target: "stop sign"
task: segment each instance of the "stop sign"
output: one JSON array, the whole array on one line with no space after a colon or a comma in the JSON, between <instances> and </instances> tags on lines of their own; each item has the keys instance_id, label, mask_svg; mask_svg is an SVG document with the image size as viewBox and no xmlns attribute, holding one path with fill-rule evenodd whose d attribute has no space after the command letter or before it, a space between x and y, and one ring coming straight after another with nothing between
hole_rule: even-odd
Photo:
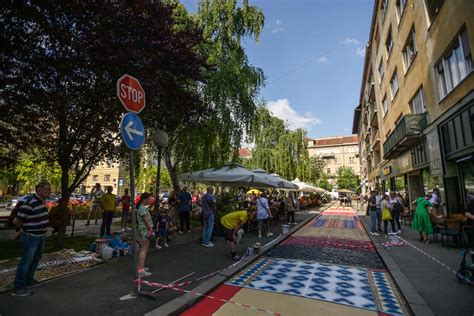
<instances>
[{"instance_id":1,"label":"stop sign","mask_svg":"<svg viewBox=\"0 0 474 316\"><path fill-rule=\"evenodd\" d=\"M127 74L126 74L118 79L117 84L117 95L123 105L127 111L136 113L140 113L145 107L145 93L142 87L137 79Z\"/></svg>"}]
</instances>

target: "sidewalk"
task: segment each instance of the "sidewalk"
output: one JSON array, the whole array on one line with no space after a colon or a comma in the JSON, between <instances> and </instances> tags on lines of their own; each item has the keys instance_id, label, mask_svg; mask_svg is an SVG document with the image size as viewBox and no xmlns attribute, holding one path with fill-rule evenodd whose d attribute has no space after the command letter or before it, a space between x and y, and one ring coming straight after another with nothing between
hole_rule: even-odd
<instances>
[{"instance_id":1,"label":"sidewalk","mask_svg":"<svg viewBox=\"0 0 474 316\"><path fill-rule=\"evenodd\" d=\"M133 291L133 257L123 257L118 259L114 259L108 264L98 266L90 270L47 282L41 286L34 289L35 295L24 298L12 297L9 292L0 294L0 315L30 315L33 309L37 315L62 315L66 313L70 315L142 315L181 295L179 292L168 290L160 291L156 300L141 296L135 299L125 300L119 299ZM165 283L169 283L192 272L196 274L183 281L191 280L226 267L235 262L228 258L228 249L223 238L218 236L215 248L201 247L199 237L200 228L196 227L191 234L173 235L173 241L168 248L159 250L151 249L147 257L146 264L154 274L146 280ZM259 239L255 231L246 234L238 248L240 254L248 247L257 241L266 244L276 237L266 237ZM314 215L306 212L297 213L297 222L302 221ZM280 234L283 221L270 227L275 236ZM94 228L94 225L88 226L80 224L76 226L85 231ZM191 238L187 241L179 243L177 238ZM190 288L197 286L193 284Z\"/></svg>"},{"instance_id":2,"label":"sidewalk","mask_svg":"<svg viewBox=\"0 0 474 316\"><path fill-rule=\"evenodd\" d=\"M408 244L402 246L386 247L382 244L387 241L382 234L378 236L370 236L378 251L390 270L393 276L416 315L426 314L430 310L436 315L461 315L472 316L474 312L474 287L461 284L457 281L454 273ZM402 225L402 238L411 244L437 259L456 272L459 268L462 258L460 254L463 248L443 248L440 243L425 244L418 241L419 235L417 231ZM359 215L367 231L370 231L370 217ZM419 294L423 300L415 299ZM427 305L424 309L424 301Z\"/></svg>"}]
</instances>

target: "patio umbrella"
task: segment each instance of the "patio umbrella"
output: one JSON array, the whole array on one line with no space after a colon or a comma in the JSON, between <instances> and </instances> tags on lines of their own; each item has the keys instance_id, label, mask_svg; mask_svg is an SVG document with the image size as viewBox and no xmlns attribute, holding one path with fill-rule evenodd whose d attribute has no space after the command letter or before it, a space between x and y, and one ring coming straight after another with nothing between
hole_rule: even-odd
<instances>
[{"instance_id":1,"label":"patio umbrella","mask_svg":"<svg viewBox=\"0 0 474 316\"><path fill-rule=\"evenodd\" d=\"M268 173L266 170L259 168L251 171L263 177L264 177L274 184L275 187L283 189L288 188L287 184L286 183L287 181L279 177L277 177Z\"/></svg>"},{"instance_id":2,"label":"patio umbrella","mask_svg":"<svg viewBox=\"0 0 474 316\"><path fill-rule=\"evenodd\" d=\"M346 189L340 189L342 190L338 190L337 192L344 193L353 193L353 191Z\"/></svg>"},{"instance_id":3,"label":"patio umbrella","mask_svg":"<svg viewBox=\"0 0 474 316\"><path fill-rule=\"evenodd\" d=\"M275 182L262 175L254 173L237 163L231 162L225 164L222 168L216 169L208 169L186 173L179 176L180 180L184 181L197 182L207 184L220 184L223 186L244 186L267 187L275 187L277 186Z\"/></svg>"},{"instance_id":4,"label":"patio umbrella","mask_svg":"<svg viewBox=\"0 0 474 316\"><path fill-rule=\"evenodd\" d=\"M326 192L324 189L313 186L301 181L297 178L291 182L298 186L298 190L304 192L322 193Z\"/></svg>"},{"instance_id":5,"label":"patio umbrella","mask_svg":"<svg viewBox=\"0 0 474 316\"><path fill-rule=\"evenodd\" d=\"M275 173L274 173L270 175L283 182L283 188L286 189L294 189L292 190L298 189L298 186L295 184L285 179L284 179L277 174Z\"/></svg>"},{"instance_id":6,"label":"patio umbrella","mask_svg":"<svg viewBox=\"0 0 474 316\"><path fill-rule=\"evenodd\" d=\"M245 193L250 194L260 194L261 192L260 190L256 189L251 189Z\"/></svg>"}]
</instances>

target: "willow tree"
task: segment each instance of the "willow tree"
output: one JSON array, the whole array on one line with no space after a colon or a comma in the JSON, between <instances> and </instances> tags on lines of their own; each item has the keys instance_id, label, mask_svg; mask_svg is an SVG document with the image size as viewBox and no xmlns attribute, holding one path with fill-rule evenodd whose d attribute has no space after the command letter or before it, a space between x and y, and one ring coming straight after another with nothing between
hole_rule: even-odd
<instances>
[{"instance_id":1,"label":"willow tree","mask_svg":"<svg viewBox=\"0 0 474 316\"><path fill-rule=\"evenodd\" d=\"M255 144L255 148L252 152L252 158L245 162L246 166L252 168L262 168L271 173L277 173L281 176L287 179L293 179L297 177L304 181L314 181L312 161L309 156L305 139L307 133L302 129L297 129L292 131L287 128L283 120L272 115L264 106L258 108L258 109L249 134Z\"/></svg>"},{"instance_id":2,"label":"willow tree","mask_svg":"<svg viewBox=\"0 0 474 316\"><path fill-rule=\"evenodd\" d=\"M219 166L228 160L238 158L238 152L244 133L248 131L257 107L256 100L260 89L264 82L264 76L262 70L253 66L249 62L242 44L243 39L258 40L264 24L264 15L257 7L249 5L247 0L238 5L236 0L224 0L220 1L202 0L199 4L198 13L193 16L187 15L179 5L174 14L180 16L176 20L186 25L194 21L203 32L204 42L198 45L197 49L206 59L208 66L205 70L206 83L197 88L202 97L208 111L197 120L183 124L175 130L168 130L170 137L170 143L165 153L165 161L173 182L174 188L178 187L177 172Z\"/></svg>"}]
</instances>

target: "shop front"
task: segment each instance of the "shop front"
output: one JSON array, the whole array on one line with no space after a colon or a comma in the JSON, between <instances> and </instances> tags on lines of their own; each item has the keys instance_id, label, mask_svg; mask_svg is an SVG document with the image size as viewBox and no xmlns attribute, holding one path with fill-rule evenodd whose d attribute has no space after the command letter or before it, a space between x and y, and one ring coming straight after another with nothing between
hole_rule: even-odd
<instances>
[{"instance_id":1,"label":"shop front","mask_svg":"<svg viewBox=\"0 0 474 316\"><path fill-rule=\"evenodd\" d=\"M454 113L438 125L440 136L443 160L445 172L444 177L446 192L446 200L449 213L463 213L466 209L469 200L474 194L474 98L471 93L471 98L465 98Z\"/></svg>"}]
</instances>

